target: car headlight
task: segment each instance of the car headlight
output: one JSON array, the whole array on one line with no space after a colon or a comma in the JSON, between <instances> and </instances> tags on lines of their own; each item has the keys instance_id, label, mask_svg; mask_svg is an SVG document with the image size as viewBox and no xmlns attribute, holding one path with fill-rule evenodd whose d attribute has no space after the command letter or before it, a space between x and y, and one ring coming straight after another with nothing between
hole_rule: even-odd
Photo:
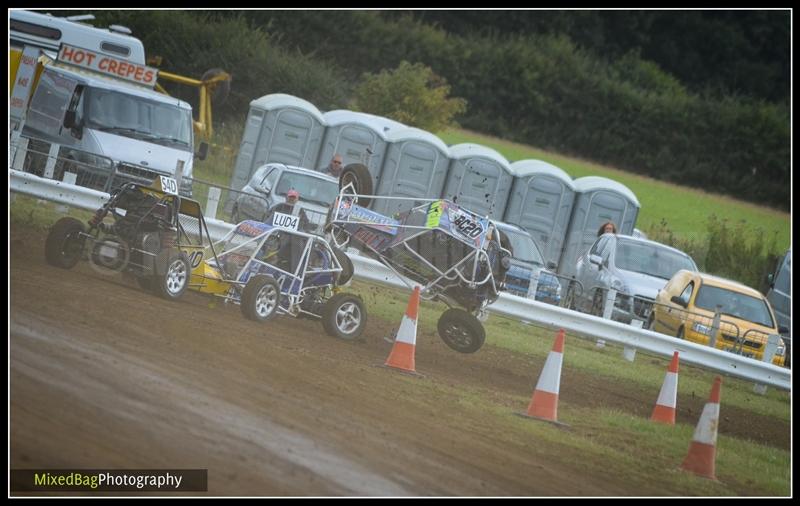
<instances>
[{"instance_id":1,"label":"car headlight","mask_svg":"<svg viewBox=\"0 0 800 506\"><path fill-rule=\"evenodd\" d=\"M710 335L711 333L711 327L698 323L693 323L692 328L693 331L706 335Z\"/></svg>"},{"instance_id":2,"label":"car headlight","mask_svg":"<svg viewBox=\"0 0 800 506\"><path fill-rule=\"evenodd\" d=\"M781 357L785 355L786 351L785 344L783 340L784 339L780 339L776 351L776 355Z\"/></svg>"}]
</instances>

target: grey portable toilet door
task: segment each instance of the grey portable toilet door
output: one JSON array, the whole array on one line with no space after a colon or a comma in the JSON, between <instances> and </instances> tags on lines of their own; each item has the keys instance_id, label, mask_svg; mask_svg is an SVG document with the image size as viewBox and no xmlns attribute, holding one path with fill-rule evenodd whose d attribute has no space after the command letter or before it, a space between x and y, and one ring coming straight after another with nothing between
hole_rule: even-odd
<instances>
[{"instance_id":1,"label":"grey portable toilet door","mask_svg":"<svg viewBox=\"0 0 800 506\"><path fill-rule=\"evenodd\" d=\"M245 128L236 161L231 184L234 189L240 189L246 185L253 171L255 153L258 139L260 138L262 131L264 117L267 111L257 108L251 108L248 115Z\"/></svg>"},{"instance_id":2,"label":"grey portable toilet door","mask_svg":"<svg viewBox=\"0 0 800 506\"><path fill-rule=\"evenodd\" d=\"M494 216L498 211L492 207L500 196L496 195L502 174L499 173L502 169L496 165L479 158L462 159L464 170L458 185L451 194L448 194L447 198L453 199L457 205L464 207L477 214L483 216L487 215ZM499 210L499 216L503 216L504 208Z\"/></svg>"},{"instance_id":3,"label":"grey portable toilet door","mask_svg":"<svg viewBox=\"0 0 800 506\"><path fill-rule=\"evenodd\" d=\"M566 198L564 184L556 179L545 176L539 176L528 179L523 197L521 200L520 225L530 233L538 245L542 248L545 261L551 261L558 263L566 230L556 230L563 205ZM529 198L534 200L534 205L530 205Z\"/></svg>"},{"instance_id":4,"label":"grey portable toilet door","mask_svg":"<svg viewBox=\"0 0 800 506\"><path fill-rule=\"evenodd\" d=\"M576 251L574 252L575 256L573 263L577 261L577 258L588 250L597 238L597 232L602 224L608 221L612 221L617 228L618 233L622 233L620 228L624 222L629 204L628 200L616 192L612 192L601 190L596 190L590 196L581 236L581 240Z\"/></svg>"},{"instance_id":5,"label":"grey portable toilet door","mask_svg":"<svg viewBox=\"0 0 800 506\"><path fill-rule=\"evenodd\" d=\"M303 166L310 144L316 121L308 114L294 109L286 108L271 111L267 114L276 114L274 128L263 128L256 152L256 167L268 162L275 162L298 166Z\"/></svg>"},{"instance_id":6,"label":"grey portable toilet door","mask_svg":"<svg viewBox=\"0 0 800 506\"><path fill-rule=\"evenodd\" d=\"M327 160L333 156L333 153L338 153L342 155L343 159L343 166L353 163L361 163L367 166L375 181L379 176L380 168L379 164L370 163L371 157L377 154L380 158L381 153L376 153L378 141L377 134L372 130L368 128L353 124L341 125L336 141L334 149L330 156L321 161L327 165ZM374 153L371 156L367 152L367 148ZM377 189L377 183L372 187Z\"/></svg>"},{"instance_id":7,"label":"grey portable toilet door","mask_svg":"<svg viewBox=\"0 0 800 506\"><path fill-rule=\"evenodd\" d=\"M385 196L430 199L438 198L439 194L446 172L440 168L443 155L435 147L408 140L395 145L387 151L399 153L395 164L386 163L386 170L393 170L386 173L379 187L378 193ZM409 210L413 206L406 201L386 199L381 211L389 215ZM418 205L424 203L420 201Z\"/></svg>"}]
</instances>

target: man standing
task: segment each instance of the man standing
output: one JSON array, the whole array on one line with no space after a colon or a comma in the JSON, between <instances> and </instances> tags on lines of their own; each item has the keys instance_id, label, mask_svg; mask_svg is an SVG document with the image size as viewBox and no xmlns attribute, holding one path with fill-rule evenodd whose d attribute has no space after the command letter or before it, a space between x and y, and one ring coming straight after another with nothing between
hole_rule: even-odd
<instances>
[{"instance_id":1,"label":"man standing","mask_svg":"<svg viewBox=\"0 0 800 506\"><path fill-rule=\"evenodd\" d=\"M319 170L324 174L328 174L337 178L340 176L343 166L343 159L340 154L336 153L332 158L328 165Z\"/></svg>"}]
</instances>

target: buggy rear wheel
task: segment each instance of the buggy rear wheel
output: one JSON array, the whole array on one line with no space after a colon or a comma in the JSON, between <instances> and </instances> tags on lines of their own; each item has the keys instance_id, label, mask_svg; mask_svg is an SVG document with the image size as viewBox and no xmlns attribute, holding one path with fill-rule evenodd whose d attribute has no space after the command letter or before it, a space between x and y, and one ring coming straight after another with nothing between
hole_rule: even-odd
<instances>
[{"instance_id":1,"label":"buggy rear wheel","mask_svg":"<svg viewBox=\"0 0 800 506\"><path fill-rule=\"evenodd\" d=\"M242 293L240 307L243 314L246 318L256 321L263 322L272 318L276 315L279 304L280 294L280 288L277 282L272 276L266 275L257 275L249 280Z\"/></svg>"},{"instance_id":2,"label":"buggy rear wheel","mask_svg":"<svg viewBox=\"0 0 800 506\"><path fill-rule=\"evenodd\" d=\"M363 195L372 195L373 191L373 185L372 176L369 172L368 168L364 165L359 163L354 163L346 166L342 171L340 176L339 189L343 188L349 184L353 185L356 194ZM359 197L359 206L366 207L370 204L371 199L364 197Z\"/></svg>"},{"instance_id":3,"label":"buggy rear wheel","mask_svg":"<svg viewBox=\"0 0 800 506\"><path fill-rule=\"evenodd\" d=\"M323 307L322 312L322 324L326 333L334 337L350 341L358 339L361 335L366 324L367 313L361 298L353 294L345 293L341 293L335 295L328 300Z\"/></svg>"},{"instance_id":4,"label":"buggy rear wheel","mask_svg":"<svg viewBox=\"0 0 800 506\"><path fill-rule=\"evenodd\" d=\"M473 315L461 309L455 308L450 308L442 314L438 321L438 332L443 341L451 348L462 353L473 353L481 348L485 340L485 330L479 320Z\"/></svg>"},{"instance_id":5,"label":"buggy rear wheel","mask_svg":"<svg viewBox=\"0 0 800 506\"><path fill-rule=\"evenodd\" d=\"M84 240L78 235L84 231L84 225L77 219L70 217L63 217L56 222L51 228L46 239L45 246L45 257L48 264L65 269L69 269L75 266L80 259L84 244Z\"/></svg>"},{"instance_id":6,"label":"buggy rear wheel","mask_svg":"<svg viewBox=\"0 0 800 506\"><path fill-rule=\"evenodd\" d=\"M189 262L185 253L181 252L172 252L162 251L157 259L156 272L153 278L153 289L156 294L170 300L176 300L180 298L188 287L191 270ZM163 262L164 255L166 255L166 262Z\"/></svg>"}]
</instances>

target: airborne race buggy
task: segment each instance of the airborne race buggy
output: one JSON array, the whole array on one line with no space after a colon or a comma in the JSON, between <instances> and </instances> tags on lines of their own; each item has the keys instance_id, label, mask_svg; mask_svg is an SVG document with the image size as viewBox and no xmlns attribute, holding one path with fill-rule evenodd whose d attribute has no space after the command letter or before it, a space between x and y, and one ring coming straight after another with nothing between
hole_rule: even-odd
<instances>
[{"instance_id":1,"label":"airborne race buggy","mask_svg":"<svg viewBox=\"0 0 800 506\"><path fill-rule=\"evenodd\" d=\"M328 215L326 230L337 247L342 247L351 241L364 252L385 265L410 287L421 285L421 297L428 300L440 300L450 307L438 319L438 333L445 343L454 350L464 353L474 353L484 344L485 331L479 317L485 316L485 308L496 300L510 264L511 251L501 246L501 235L488 217L481 217L447 200L413 199L353 194L353 187L348 185L342 188ZM394 217L387 217L358 204L360 198L364 205L373 199L387 198L411 201L415 207Z\"/></svg>"}]
</instances>

